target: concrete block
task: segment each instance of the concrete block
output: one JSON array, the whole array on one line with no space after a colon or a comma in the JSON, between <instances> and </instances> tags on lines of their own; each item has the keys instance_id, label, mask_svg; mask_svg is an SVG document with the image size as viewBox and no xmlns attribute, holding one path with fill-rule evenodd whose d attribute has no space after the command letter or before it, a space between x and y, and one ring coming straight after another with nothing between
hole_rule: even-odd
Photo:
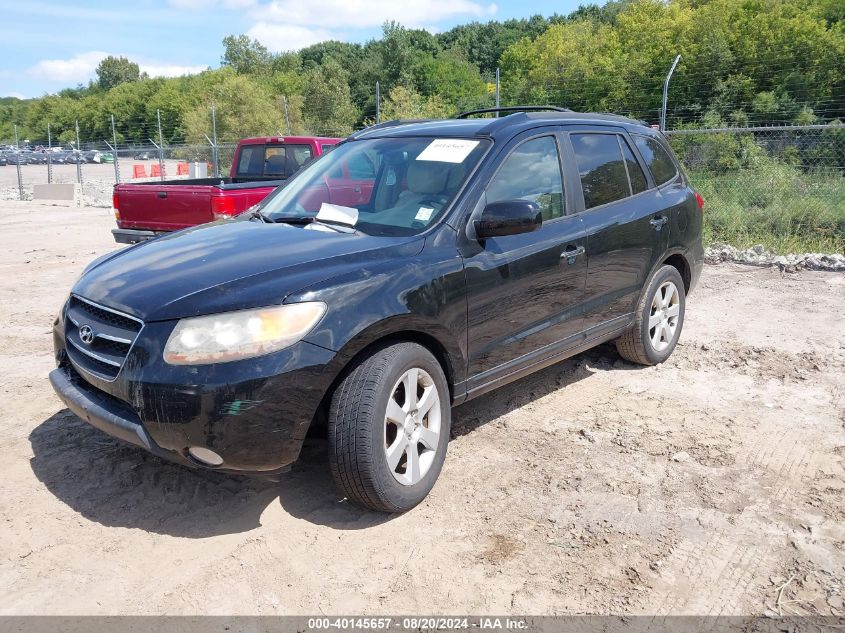
<instances>
[{"instance_id":1,"label":"concrete block","mask_svg":"<svg viewBox=\"0 0 845 633\"><path fill-rule=\"evenodd\" d=\"M73 203L78 203L81 199L81 186L77 183L53 183L49 184L33 184L33 200L54 200L67 201Z\"/></svg>"}]
</instances>

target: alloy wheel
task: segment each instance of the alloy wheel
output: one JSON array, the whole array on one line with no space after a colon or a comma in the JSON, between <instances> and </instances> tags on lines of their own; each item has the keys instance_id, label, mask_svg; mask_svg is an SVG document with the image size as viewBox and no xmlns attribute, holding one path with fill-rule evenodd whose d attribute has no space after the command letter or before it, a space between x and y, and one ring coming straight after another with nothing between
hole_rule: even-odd
<instances>
[{"instance_id":1,"label":"alloy wheel","mask_svg":"<svg viewBox=\"0 0 845 633\"><path fill-rule=\"evenodd\" d=\"M653 296L648 324L649 339L654 351L661 352L666 349L672 342L677 331L680 312L680 297L678 289L672 281L666 281L660 285Z\"/></svg>"},{"instance_id":2,"label":"alloy wheel","mask_svg":"<svg viewBox=\"0 0 845 633\"><path fill-rule=\"evenodd\" d=\"M432 377L422 368L411 368L402 375L394 386L387 404L384 425L384 451L388 467L396 481L405 486L414 485L423 479L433 464L439 446L441 425L440 395Z\"/></svg>"}]
</instances>

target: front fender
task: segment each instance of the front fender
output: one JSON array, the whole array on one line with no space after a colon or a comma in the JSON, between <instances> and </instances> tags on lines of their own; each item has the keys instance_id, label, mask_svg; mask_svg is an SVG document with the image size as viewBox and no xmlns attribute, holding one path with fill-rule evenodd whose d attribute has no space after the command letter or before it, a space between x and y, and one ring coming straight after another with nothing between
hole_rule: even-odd
<instances>
[{"instance_id":1,"label":"front fender","mask_svg":"<svg viewBox=\"0 0 845 633\"><path fill-rule=\"evenodd\" d=\"M371 264L342 276L325 280L287 297L286 302L323 301L328 307L326 314L318 325L303 340L337 352L337 359L346 364L364 349L382 339L401 334L439 348L442 352L453 384L464 384L466 369L467 322L466 285L462 261L452 246L451 252L445 248L426 248L416 256L402 260L389 260Z\"/></svg>"}]
</instances>

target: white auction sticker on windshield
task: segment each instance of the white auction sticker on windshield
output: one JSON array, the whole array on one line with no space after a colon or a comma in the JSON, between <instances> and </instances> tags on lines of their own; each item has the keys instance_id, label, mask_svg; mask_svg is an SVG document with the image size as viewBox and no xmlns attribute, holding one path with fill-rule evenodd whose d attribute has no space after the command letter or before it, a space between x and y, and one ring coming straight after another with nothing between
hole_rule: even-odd
<instances>
[{"instance_id":1,"label":"white auction sticker on windshield","mask_svg":"<svg viewBox=\"0 0 845 633\"><path fill-rule=\"evenodd\" d=\"M452 163L460 163L464 161L468 155L479 143L479 141L456 139L435 139L417 156L416 160Z\"/></svg>"},{"instance_id":2,"label":"white auction sticker on windshield","mask_svg":"<svg viewBox=\"0 0 845 633\"><path fill-rule=\"evenodd\" d=\"M420 207L415 217L415 220L426 221L430 220L434 210L433 208L425 207Z\"/></svg>"}]
</instances>

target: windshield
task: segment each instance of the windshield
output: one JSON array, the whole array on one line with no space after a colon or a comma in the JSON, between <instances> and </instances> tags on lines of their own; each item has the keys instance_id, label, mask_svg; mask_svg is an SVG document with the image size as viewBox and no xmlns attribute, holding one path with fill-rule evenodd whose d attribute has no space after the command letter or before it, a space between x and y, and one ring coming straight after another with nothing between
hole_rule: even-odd
<instances>
[{"instance_id":1,"label":"windshield","mask_svg":"<svg viewBox=\"0 0 845 633\"><path fill-rule=\"evenodd\" d=\"M452 200L466 177L489 146L489 141L478 139L442 139L428 137L424 138L387 138L353 141L338 146L302 171L284 187L277 190L261 203L261 213L276 223L305 218L341 218L361 232L372 235L404 236L419 233L437 220Z\"/></svg>"}]
</instances>

